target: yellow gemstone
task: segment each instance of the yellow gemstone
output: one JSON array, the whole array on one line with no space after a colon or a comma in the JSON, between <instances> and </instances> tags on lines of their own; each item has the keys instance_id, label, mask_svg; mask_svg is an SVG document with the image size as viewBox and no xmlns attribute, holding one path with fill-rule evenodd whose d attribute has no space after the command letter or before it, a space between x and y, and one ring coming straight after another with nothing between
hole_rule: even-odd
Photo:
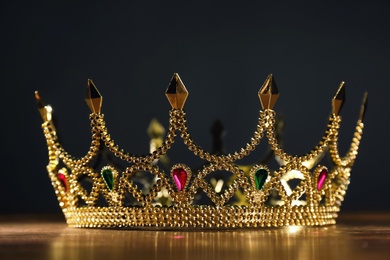
<instances>
[{"instance_id":1,"label":"yellow gemstone","mask_svg":"<svg viewBox=\"0 0 390 260\"><path fill-rule=\"evenodd\" d=\"M273 109L274 106L279 96L279 92L277 88L276 83L274 79L272 74L270 74L265 81L263 85L259 91L258 94L263 110L268 109Z\"/></svg>"},{"instance_id":2,"label":"yellow gemstone","mask_svg":"<svg viewBox=\"0 0 390 260\"><path fill-rule=\"evenodd\" d=\"M51 121L52 119L52 109L50 105L44 105L46 104L42 101L38 91L35 91L35 97L37 102L37 106L40 114L44 122ZM54 125L51 126L54 127Z\"/></svg>"},{"instance_id":3,"label":"yellow gemstone","mask_svg":"<svg viewBox=\"0 0 390 260\"><path fill-rule=\"evenodd\" d=\"M102 101L103 98L98 90L94 84L91 79L88 80L88 84L87 91L85 96L85 100L87 104L91 110L92 113L101 113Z\"/></svg>"},{"instance_id":4,"label":"yellow gemstone","mask_svg":"<svg viewBox=\"0 0 390 260\"><path fill-rule=\"evenodd\" d=\"M332 100L332 113L339 115L340 112L345 101L345 89L344 82L341 82L338 90L336 94Z\"/></svg>"},{"instance_id":5,"label":"yellow gemstone","mask_svg":"<svg viewBox=\"0 0 390 260\"><path fill-rule=\"evenodd\" d=\"M166 91L166 95L173 109L183 109L185 103L189 93L188 92L180 78L178 74L176 73L175 72L170 83Z\"/></svg>"}]
</instances>

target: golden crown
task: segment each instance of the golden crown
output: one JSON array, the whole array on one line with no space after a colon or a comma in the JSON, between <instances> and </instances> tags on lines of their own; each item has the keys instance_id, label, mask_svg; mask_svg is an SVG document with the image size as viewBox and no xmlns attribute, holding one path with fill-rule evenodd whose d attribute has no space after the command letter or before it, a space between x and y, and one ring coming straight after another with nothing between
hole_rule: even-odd
<instances>
[{"instance_id":1,"label":"golden crown","mask_svg":"<svg viewBox=\"0 0 390 260\"><path fill-rule=\"evenodd\" d=\"M204 150L193 141L186 125L185 113L183 109L188 93L179 75L175 73L166 91L166 95L171 105L168 134L162 140L157 138L156 132L164 135L163 129L157 127L157 131L152 131L151 152L146 155L134 155L119 148L109 133L101 110L102 104L102 97L93 82L89 79L85 100L92 112L90 116L92 132L91 148L83 158L74 158L65 151L58 140L57 132L52 120L52 108L48 105L44 105L38 93L35 93L39 110L44 122L42 126L48 147L49 159L47 170L62 210L69 226L99 228L166 227L172 228L191 227L223 228L244 227L263 227L297 225L308 226L334 224L349 183L350 172L356 158L364 124L363 123L367 102L367 93L365 93L355 131L350 148L344 158L339 155L338 142L338 131L341 120L339 114L345 99L345 87L343 81L332 101L332 112L324 135L318 145L308 153L302 156L290 155L282 149L277 138L276 121L276 114L273 109L279 95L277 87L272 75L268 76L258 93L262 109L259 116L257 127L249 143L237 151L229 154L210 153ZM206 162L200 169L195 170L182 163L171 166L168 172L163 170L163 161L175 140L177 133L192 153ZM271 171L265 163L244 166L234 163L249 155L259 144L263 137L268 139L269 148L279 164L278 169ZM333 164L332 170L320 164L323 156L328 150ZM106 164L101 162L102 156L107 160ZM126 164L125 168L119 166L118 162ZM290 183L299 180L295 187Z\"/></svg>"}]
</instances>

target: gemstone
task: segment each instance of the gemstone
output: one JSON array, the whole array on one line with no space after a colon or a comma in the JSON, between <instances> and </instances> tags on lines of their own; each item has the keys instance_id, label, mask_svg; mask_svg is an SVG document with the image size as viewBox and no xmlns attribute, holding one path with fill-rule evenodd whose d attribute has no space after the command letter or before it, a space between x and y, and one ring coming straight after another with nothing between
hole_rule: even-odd
<instances>
[{"instance_id":1,"label":"gemstone","mask_svg":"<svg viewBox=\"0 0 390 260\"><path fill-rule=\"evenodd\" d=\"M174 73L174 74L168 87L166 90L166 96L171 105L173 109L183 109L186 100L189 94L182 81L177 73Z\"/></svg>"},{"instance_id":2,"label":"gemstone","mask_svg":"<svg viewBox=\"0 0 390 260\"><path fill-rule=\"evenodd\" d=\"M38 110L44 122L52 120L51 119L51 111L49 111L50 107L51 106L46 106L44 102L42 100L40 96L38 91L35 91L35 96L37 104Z\"/></svg>"},{"instance_id":3,"label":"gemstone","mask_svg":"<svg viewBox=\"0 0 390 260\"><path fill-rule=\"evenodd\" d=\"M103 169L101 174L105 183L106 183L107 187L110 191L112 191L114 186L114 175L111 169Z\"/></svg>"},{"instance_id":4,"label":"gemstone","mask_svg":"<svg viewBox=\"0 0 390 260\"><path fill-rule=\"evenodd\" d=\"M67 179L64 173L61 170L59 171L57 176L61 184L64 188L65 192L69 191L68 190Z\"/></svg>"},{"instance_id":5,"label":"gemstone","mask_svg":"<svg viewBox=\"0 0 390 260\"><path fill-rule=\"evenodd\" d=\"M268 171L265 169L260 169L258 170L257 170L254 176L256 187L259 190L261 190L268 176Z\"/></svg>"},{"instance_id":6,"label":"gemstone","mask_svg":"<svg viewBox=\"0 0 390 260\"><path fill-rule=\"evenodd\" d=\"M101 112L102 100L103 98L91 79L88 80L88 85L85 97L85 100L92 113L99 113Z\"/></svg>"},{"instance_id":7,"label":"gemstone","mask_svg":"<svg viewBox=\"0 0 390 260\"><path fill-rule=\"evenodd\" d=\"M328 171L326 169L322 169L318 177L317 188L317 190L320 190L323 186L327 177Z\"/></svg>"},{"instance_id":8,"label":"gemstone","mask_svg":"<svg viewBox=\"0 0 390 260\"><path fill-rule=\"evenodd\" d=\"M277 88L276 83L274 79L272 74L270 74L265 81L263 85L259 91L258 94L263 110L268 109L272 109L274 106L279 96L279 92Z\"/></svg>"},{"instance_id":9,"label":"gemstone","mask_svg":"<svg viewBox=\"0 0 390 260\"><path fill-rule=\"evenodd\" d=\"M345 101L345 87L344 82L341 82L338 90L336 94L332 100L332 112L337 115L339 115Z\"/></svg>"},{"instance_id":10,"label":"gemstone","mask_svg":"<svg viewBox=\"0 0 390 260\"><path fill-rule=\"evenodd\" d=\"M177 168L173 170L172 174L173 178L178 190L181 191L183 191L187 180L188 175L186 171L182 168Z\"/></svg>"}]
</instances>

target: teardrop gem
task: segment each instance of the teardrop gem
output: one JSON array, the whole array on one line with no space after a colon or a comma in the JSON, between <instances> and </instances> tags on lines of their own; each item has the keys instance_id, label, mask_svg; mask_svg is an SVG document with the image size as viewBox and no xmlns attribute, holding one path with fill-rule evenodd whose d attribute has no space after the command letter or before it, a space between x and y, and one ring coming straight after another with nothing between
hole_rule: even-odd
<instances>
[{"instance_id":1,"label":"teardrop gem","mask_svg":"<svg viewBox=\"0 0 390 260\"><path fill-rule=\"evenodd\" d=\"M317 190L321 190L321 189L323 186L327 177L328 171L326 169L322 169L318 177L317 186Z\"/></svg>"},{"instance_id":2,"label":"teardrop gem","mask_svg":"<svg viewBox=\"0 0 390 260\"><path fill-rule=\"evenodd\" d=\"M257 170L254 176L256 187L259 190L261 190L268 176L268 171L265 169L260 169L258 170Z\"/></svg>"},{"instance_id":3,"label":"teardrop gem","mask_svg":"<svg viewBox=\"0 0 390 260\"><path fill-rule=\"evenodd\" d=\"M59 171L57 176L59 180L65 191L65 192L69 192L68 191L67 179L64 173L61 170Z\"/></svg>"},{"instance_id":4,"label":"teardrop gem","mask_svg":"<svg viewBox=\"0 0 390 260\"><path fill-rule=\"evenodd\" d=\"M114 186L114 175L111 169L103 169L101 174L105 183L106 183L107 188L111 191L113 190Z\"/></svg>"},{"instance_id":5,"label":"teardrop gem","mask_svg":"<svg viewBox=\"0 0 390 260\"><path fill-rule=\"evenodd\" d=\"M181 191L183 191L186 184L187 179L188 175L186 171L182 168L177 168L173 170L172 173L173 178L178 190Z\"/></svg>"}]
</instances>

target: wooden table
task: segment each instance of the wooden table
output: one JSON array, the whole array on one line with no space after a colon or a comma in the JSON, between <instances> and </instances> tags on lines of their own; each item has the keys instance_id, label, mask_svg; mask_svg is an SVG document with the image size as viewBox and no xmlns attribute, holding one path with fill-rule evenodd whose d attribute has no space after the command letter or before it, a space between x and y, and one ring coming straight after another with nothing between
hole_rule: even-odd
<instances>
[{"instance_id":1,"label":"wooden table","mask_svg":"<svg viewBox=\"0 0 390 260\"><path fill-rule=\"evenodd\" d=\"M296 227L253 229L239 229L219 231L205 230L185 231L141 230L108 230L68 228L61 216L0 216L0 259L103 259L108 260L121 258L142 260L151 259L159 260L168 259L224 259L324 259L390 259L390 214L341 214L337 225L321 227Z\"/></svg>"}]
</instances>

